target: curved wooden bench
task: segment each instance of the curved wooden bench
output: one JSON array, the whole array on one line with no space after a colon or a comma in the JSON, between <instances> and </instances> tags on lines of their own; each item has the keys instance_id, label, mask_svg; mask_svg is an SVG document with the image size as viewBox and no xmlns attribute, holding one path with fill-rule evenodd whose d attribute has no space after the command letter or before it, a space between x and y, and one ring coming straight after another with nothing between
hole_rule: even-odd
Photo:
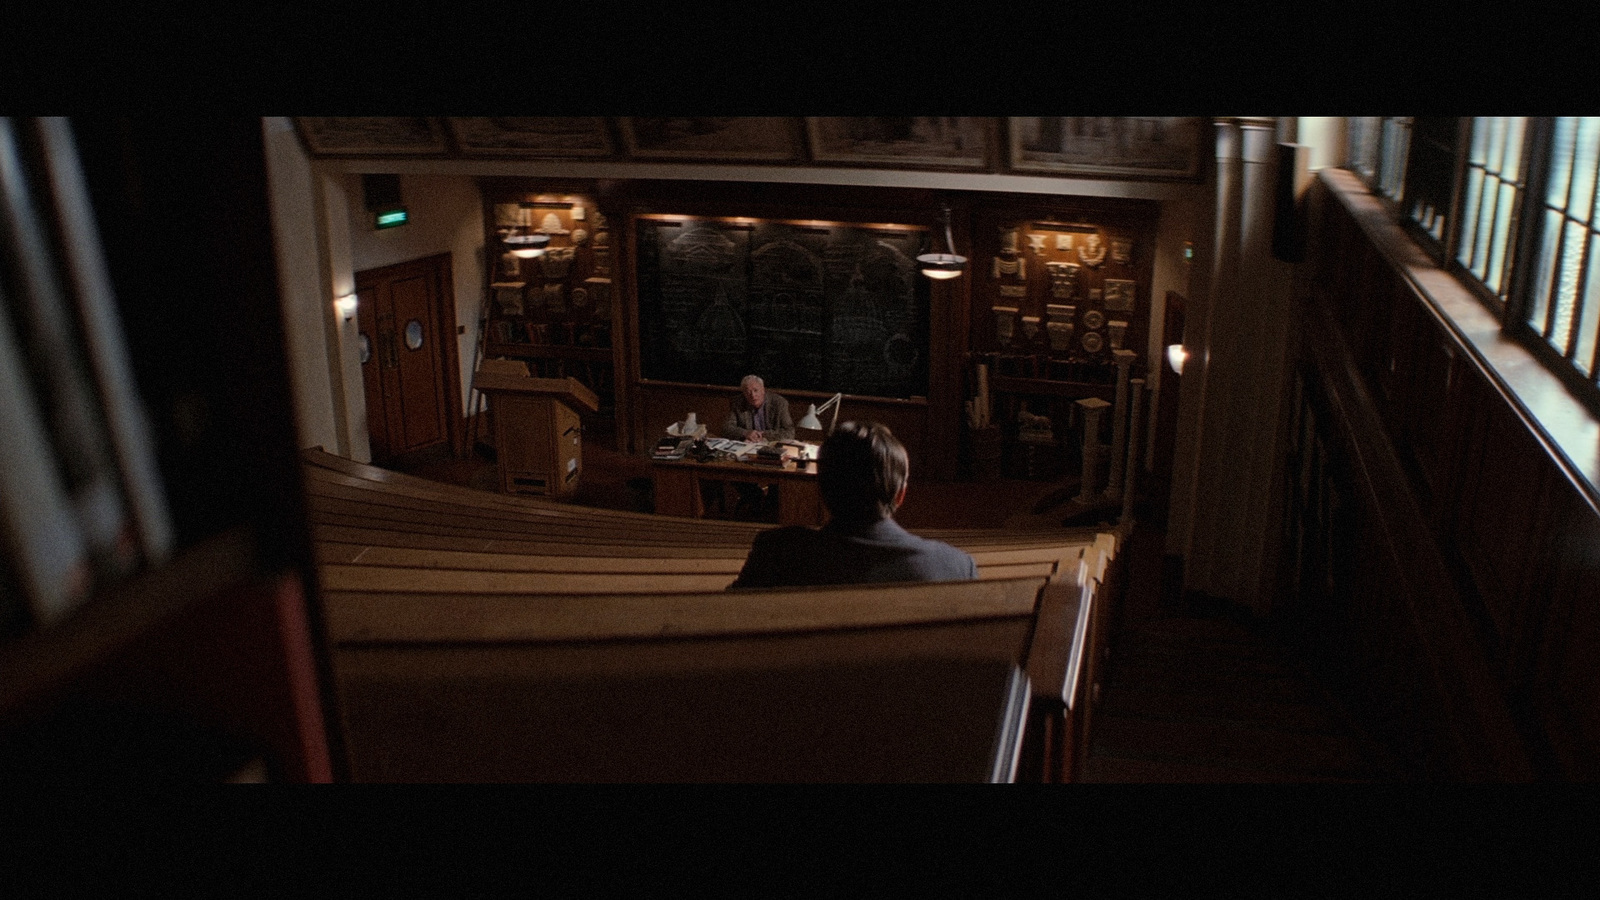
<instances>
[{"instance_id":1,"label":"curved wooden bench","mask_svg":"<svg viewBox=\"0 0 1600 900\"><path fill-rule=\"evenodd\" d=\"M431 679L478 679L487 669L560 659L580 670L602 656L617 676L636 680L662 660L700 652L744 666L751 678L768 678L776 666L799 666L802 654L750 663L753 650L779 643L853 649L832 664L846 667L879 657L890 646L936 655L970 651L981 633L992 657L1005 645L1011 661L1026 666L1033 693L1026 767L1030 777L1071 770L1085 743L1106 610L1104 587L1117 538L1096 531L957 529L919 532L961 546L980 563L980 582L788 590L751 604L744 599L772 592L723 593L742 566L751 540L770 524L713 522L570 506L539 498L505 496L434 483L331 457L307 462L307 501L338 676L357 706L397 702L378 685L397 678L423 694L454 690ZM952 618L900 622L904 596L970 598ZM1019 583L1033 586L1026 613L973 614L971 605L997 588L1014 592ZM403 777L445 778L454 770L416 763ZM368 759L369 776L402 777ZM431 733L409 738L425 744L450 739ZM388 742L382 754L410 753ZM389 742L381 727L367 737ZM562 678L559 664L546 674ZM670 638L670 650L655 645Z\"/></svg>"},{"instance_id":2,"label":"curved wooden bench","mask_svg":"<svg viewBox=\"0 0 1600 900\"><path fill-rule=\"evenodd\" d=\"M694 594L541 596L329 594L329 623L353 777L359 781L1006 781L1015 779L1028 707L1028 680L1015 663L1027 653L1042 578L1002 581Z\"/></svg>"},{"instance_id":3,"label":"curved wooden bench","mask_svg":"<svg viewBox=\"0 0 1600 900\"><path fill-rule=\"evenodd\" d=\"M479 515L511 521L572 521L583 526L599 522L631 525L646 528L697 529L709 534L730 534L738 537L770 528L770 524L666 517L645 513L577 507L538 497L495 494L454 485L433 482L334 457L319 451L307 451L308 492L315 496L336 496L348 499L364 499L388 505L397 505L388 497L411 497L431 502L420 507L467 516ZM944 540L1015 543L1023 540L1089 542L1097 532L1093 528L1065 529L1051 527L1022 530L972 529L923 529L918 533ZM369 491L363 494L339 493L322 485L337 485Z\"/></svg>"}]
</instances>

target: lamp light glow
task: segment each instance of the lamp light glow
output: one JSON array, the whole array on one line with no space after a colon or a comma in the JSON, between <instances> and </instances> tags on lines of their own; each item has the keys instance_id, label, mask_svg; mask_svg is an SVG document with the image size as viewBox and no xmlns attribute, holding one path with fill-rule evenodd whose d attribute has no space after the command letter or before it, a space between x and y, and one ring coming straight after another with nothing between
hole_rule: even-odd
<instances>
[{"instance_id":1,"label":"lamp light glow","mask_svg":"<svg viewBox=\"0 0 1600 900\"><path fill-rule=\"evenodd\" d=\"M355 317L358 309L358 297L354 294L350 294L338 298L335 302L336 308L344 320L349 321Z\"/></svg>"},{"instance_id":2,"label":"lamp light glow","mask_svg":"<svg viewBox=\"0 0 1600 900\"><path fill-rule=\"evenodd\" d=\"M955 254L951 224L951 210L949 204L945 203L942 208L942 216L947 253L932 252L920 255L916 258L921 268L921 273L931 279L942 280L955 278L963 272L968 258Z\"/></svg>"},{"instance_id":3,"label":"lamp light glow","mask_svg":"<svg viewBox=\"0 0 1600 900\"><path fill-rule=\"evenodd\" d=\"M966 261L965 257L946 254L925 254L917 258L921 266L921 274L930 278L938 280L952 279L961 275Z\"/></svg>"},{"instance_id":4,"label":"lamp light glow","mask_svg":"<svg viewBox=\"0 0 1600 900\"><path fill-rule=\"evenodd\" d=\"M513 233L505 236L502 240L509 247L512 254L520 258L535 258L545 254L545 249L549 243L550 239L549 235L541 234Z\"/></svg>"},{"instance_id":5,"label":"lamp light glow","mask_svg":"<svg viewBox=\"0 0 1600 900\"><path fill-rule=\"evenodd\" d=\"M1172 344L1167 346L1166 351L1167 360L1170 366L1175 373L1181 375L1188 354L1182 344Z\"/></svg>"}]
</instances>

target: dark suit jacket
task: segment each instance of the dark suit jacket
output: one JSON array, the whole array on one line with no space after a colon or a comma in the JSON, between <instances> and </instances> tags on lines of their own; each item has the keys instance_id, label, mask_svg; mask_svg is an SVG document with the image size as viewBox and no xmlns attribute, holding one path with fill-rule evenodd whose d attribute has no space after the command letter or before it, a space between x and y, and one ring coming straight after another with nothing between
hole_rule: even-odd
<instances>
[{"instance_id":1,"label":"dark suit jacket","mask_svg":"<svg viewBox=\"0 0 1600 900\"><path fill-rule=\"evenodd\" d=\"M832 521L818 529L789 525L758 534L741 573L729 589L886 582L971 580L977 577L976 563L969 554L947 544L914 536L889 517L872 524L846 527Z\"/></svg>"},{"instance_id":2,"label":"dark suit jacket","mask_svg":"<svg viewBox=\"0 0 1600 900\"><path fill-rule=\"evenodd\" d=\"M763 406L768 426L763 435L769 440L792 440L795 435L793 422L786 399L770 390L765 393ZM734 397L730 405L730 413L722 425L721 436L735 440L744 440L748 432L754 428L754 408L748 405L742 392Z\"/></svg>"}]
</instances>

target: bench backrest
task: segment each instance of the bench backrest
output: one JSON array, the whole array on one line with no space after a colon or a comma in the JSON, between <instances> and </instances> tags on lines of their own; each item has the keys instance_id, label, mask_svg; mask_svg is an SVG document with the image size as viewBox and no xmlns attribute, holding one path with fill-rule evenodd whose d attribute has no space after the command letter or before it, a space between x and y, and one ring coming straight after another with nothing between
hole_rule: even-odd
<instances>
[{"instance_id":1,"label":"bench backrest","mask_svg":"<svg viewBox=\"0 0 1600 900\"><path fill-rule=\"evenodd\" d=\"M353 777L372 781L1005 781L1014 777L1027 706L1028 681L1015 663L1025 655L1042 578L1001 581L642 596L525 597L331 593L325 596Z\"/></svg>"}]
</instances>

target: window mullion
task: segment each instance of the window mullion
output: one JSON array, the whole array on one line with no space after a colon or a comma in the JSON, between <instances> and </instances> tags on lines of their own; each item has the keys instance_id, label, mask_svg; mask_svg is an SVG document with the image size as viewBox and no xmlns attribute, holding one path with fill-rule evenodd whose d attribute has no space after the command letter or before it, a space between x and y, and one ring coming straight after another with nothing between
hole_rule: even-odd
<instances>
[{"instance_id":1,"label":"window mullion","mask_svg":"<svg viewBox=\"0 0 1600 900\"><path fill-rule=\"evenodd\" d=\"M1519 230L1512 241L1516 248L1508 301L1502 316L1502 327L1524 326L1532 307L1531 294L1537 282L1538 248L1542 239L1544 198L1548 183L1549 155L1554 121L1548 117L1538 117L1530 120L1525 136L1523 155L1524 186L1520 203L1524 214L1519 214ZM1537 206L1532 216L1524 213L1529 202Z\"/></svg>"}]
</instances>

